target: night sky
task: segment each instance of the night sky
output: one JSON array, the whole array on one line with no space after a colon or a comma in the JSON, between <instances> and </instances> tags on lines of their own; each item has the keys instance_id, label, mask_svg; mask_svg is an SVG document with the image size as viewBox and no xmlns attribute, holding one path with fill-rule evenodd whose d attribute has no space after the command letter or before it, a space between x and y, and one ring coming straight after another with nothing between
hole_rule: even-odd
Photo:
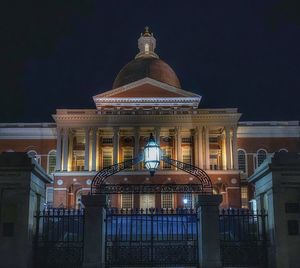
<instances>
[{"instance_id":1,"label":"night sky","mask_svg":"<svg viewBox=\"0 0 300 268\"><path fill-rule=\"evenodd\" d=\"M137 54L137 39L147 24L157 39L157 54L173 68L179 77L183 89L202 95L201 108L238 108L243 115L242 120L300 120L300 1L292 0L264 1L260 0L204 1L123 1L79 1L75 0L29 1L9 1L9 4L1 6L1 37L0 122L54 122L51 116L57 108L95 108L92 96L110 89L119 70Z\"/></svg>"}]
</instances>

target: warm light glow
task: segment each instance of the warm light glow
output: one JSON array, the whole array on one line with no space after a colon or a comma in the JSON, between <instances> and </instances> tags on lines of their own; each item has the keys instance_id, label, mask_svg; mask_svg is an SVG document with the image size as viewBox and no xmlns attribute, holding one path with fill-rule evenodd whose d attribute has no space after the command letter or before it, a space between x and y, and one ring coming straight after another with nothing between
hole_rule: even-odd
<instances>
[{"instance_id":1,"label":"warm light glow","mask_svg":"<svg viewBox=\"0 0 300 268\"><path fill-rule=\"evenodd\" d=\"M188 203L188 201L185 197L185 199L183 199L183 203L186 204Z\"/></svg>"},{"instance_id":2,"label":"warm light glow","mask_svg":"<svg viewBox=\"0 0 300 268\"><path fill-rule=\"evenodd\" d=\"M160 163L160 148L158 144L156 143L154 138L152 134L151 134L148 142L144 150L144 159L145 167L149 170L151 175L154 175L155 170L157 169Z\"/></svg>"},{"instance_id":3,"label":"warm light glow","mask_svg":"<svg viewBox=\"0 0 300 268\"><path fill-rule=\"evenodd\" d=\"M145 53L149 53L149 44L145 44Z\"/></svg>"}]
</instances>

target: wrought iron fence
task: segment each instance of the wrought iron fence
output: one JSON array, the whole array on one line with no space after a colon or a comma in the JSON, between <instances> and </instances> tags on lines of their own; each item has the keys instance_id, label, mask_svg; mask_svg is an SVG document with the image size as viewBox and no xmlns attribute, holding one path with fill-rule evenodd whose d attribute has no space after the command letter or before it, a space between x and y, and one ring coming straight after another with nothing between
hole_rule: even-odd
<instances>
[{"instance_id":1,"label":"wrought iron fence","mask_svg":"<svg viewBox=\"0 0 300 268\"><path fill-rule=\"evenodd\" d=\"M83 259L83 245L84 223L84 211L72 209L52 208L54 209L47 209L42 211L38 211L36 215L36 233L34 247L34 259L35 267L81 267Z\"/></svg>"},{"instance_id":2,"label":"wrought iron fence","mask_svg":"<svg viewBox=\"0 0 300 268\"><path fill-rule=\"evenodd\" d=\"M242 209L230 209L226 210L222 210L219 216L221 247L221 256L223 267L266 267L267 263L267 245L266 228L267 214L263 211L253 211Z\"/></svg>"},{"instance_id":3,"label":"wrought iron fence","mask_svg":"<svg viewBox=\"0 0 300 268\"><path fill-rule=\"evenodd\" d=\"M139 267L151 266L197 266L198 253L197 238L198 234L197 229L197 215L193 209L132 209L121 210L117 209L107 209L106 226L106 263L107 267L118 267L123 266L132 267L141 266Z\"/></svg>"}]
</instances>

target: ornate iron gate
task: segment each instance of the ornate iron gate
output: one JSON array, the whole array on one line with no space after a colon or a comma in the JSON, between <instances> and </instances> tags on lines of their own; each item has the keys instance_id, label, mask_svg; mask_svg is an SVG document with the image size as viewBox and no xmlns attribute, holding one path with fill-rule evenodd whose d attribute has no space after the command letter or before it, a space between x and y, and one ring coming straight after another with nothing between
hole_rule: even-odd
<instances>
[{"instance_id":1,"label":"ornate iron gate","mask_svg":"<svg viewBox=\"0 0 300 268\"><path fill-rule=\"evenodd\" d=\"M107 267L118 267L122 266L133 267L158 266L156 267L169 266L192 266L197 267L198 259L197 234L197 216L195 210L191 209L166 209L148 209L144 210L140 209L121 210L117 209L107 209L106 226L106 263Z\"/></svg>"},{"instance_id":2,"label":"ornate iron gate","mask_svg":"<svg viewBox=\"0 0 300 268\"><path fill-rule=\"evenodd\" d=\"M36 233L34 247L34 261L35 267L44 267L51 268L64 267L62 268L71 267L81 267L83 259L83 246L84 214L83 210L54 208L52 209L47 209L43 211L38 211L36 217Z\"/></svg>"}]
</instances>

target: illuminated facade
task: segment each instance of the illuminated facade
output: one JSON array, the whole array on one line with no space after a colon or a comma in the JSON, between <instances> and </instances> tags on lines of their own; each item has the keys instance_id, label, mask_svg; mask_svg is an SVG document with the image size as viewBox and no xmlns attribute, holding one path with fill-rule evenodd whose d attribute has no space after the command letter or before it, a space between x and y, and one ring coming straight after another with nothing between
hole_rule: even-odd
<instances>
[{"instance_id":1,"label":"illuminated facade","mask_svg":"<svg viewBox=\"0 0 300 268\"><path fill-rule=\"evenodd\" d=\"M195 165L205 170L212 180L215 192L223 195L222 207L247 207L252 193L251 187L247 185L246 180L268 155L281 150L299 152L299 121L239 122L241 114L235 108L213 109L201 109L201 96L182 89L179 80L171 67L159 58L155 52L156 40L147 28L138 40L139 54L121 70L114 81L112 89L93 97L96 109L59 109L53 116L55 123L27 124L0 123L0 151L26 151L35 157L53 178L53 184L47 186L48 203L56 207L80 207L81 195L89 192L92 179L98 171L107 166L130 159L138 155L146 144L148 137L152 132L165 155L178 160ZM135 207L146 208L152 207L171 208L182 207L188 204L193 206L193 195L163 193L158 195L144 194L140 195L120 194L111 200L111 206L127 208ZM112 176L111 181L117 183L189 183L195 179L189 175L176 169L163 162L154 177L150 177L149 172L141 165Z\"/></svg>"}]
</instances>

